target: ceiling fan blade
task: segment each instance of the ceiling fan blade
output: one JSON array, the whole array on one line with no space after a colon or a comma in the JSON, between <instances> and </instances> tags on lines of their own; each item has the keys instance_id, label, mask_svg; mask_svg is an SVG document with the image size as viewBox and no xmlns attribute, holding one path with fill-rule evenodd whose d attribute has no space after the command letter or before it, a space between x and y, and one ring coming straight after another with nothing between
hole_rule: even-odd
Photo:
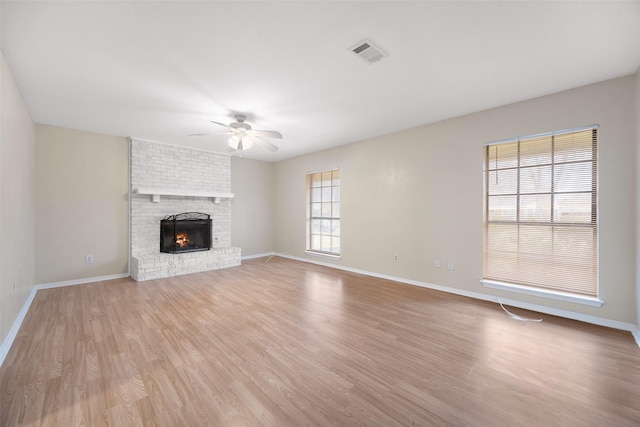
<instances>
[{"instance_id":1,"label":"ceiling fan blade","mask_svg":"<svg viewBox=\"0 0 640 427\"><path fill-rule=\"evenodd\" d=\"M248 137L255 143L255 144L272 152L278 151L278 147L263 139L257 136L253 135Z\"/></svg>"},{"instance_id":2,"label":"ceiling fan blade","mask_svg":"<svg viewBox=\"0 0 640 427\"><path fill-rule=\"evenodd\" d=\"M228 124L221 123L216 121L209 121L212 123L225 127L229 127Z\"/></svg>"},{"instance_id":3,"label":"ceiling fan blade","mask_svg":"<svg viewBox=\"0 0 640 427\"><path fill-rule=\"evenodd\" d=\"M246 132L250 133L255 136L259 137L263 137L282 139L283 135L279 132L270 130L251 130Z\"/></svg>"}]
</instances>

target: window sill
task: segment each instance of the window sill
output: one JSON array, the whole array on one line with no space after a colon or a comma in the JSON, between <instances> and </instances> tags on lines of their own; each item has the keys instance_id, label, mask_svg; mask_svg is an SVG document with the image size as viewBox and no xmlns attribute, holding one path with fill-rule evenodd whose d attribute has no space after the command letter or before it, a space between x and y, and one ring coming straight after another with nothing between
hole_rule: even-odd
<instances>
[{"instance_id":1,"label":"window sill","mask_svg":"<svg viewBox=\"0 0 640 427\"><path fill-rule=\"evenodd\" d=\"M583 296L575 294L557 291L546 290L520 285L483 279L480 281L483 286L487 288L495 289L531 295L568 302L598 307L602 306L606 302L598 298Z\"/></svg>"},{"instance_id":2,"label":"window sill","mask_svg":"<svg viewBox=\"0 0 640 427\"><path fill-rule=\"evenodd\" d=\"M311 251L312 250L305 250L304 253L310 255L328 258L333 259L341 259L341 255L336 255L327 253Z\"/></svg>"}]
</instances>

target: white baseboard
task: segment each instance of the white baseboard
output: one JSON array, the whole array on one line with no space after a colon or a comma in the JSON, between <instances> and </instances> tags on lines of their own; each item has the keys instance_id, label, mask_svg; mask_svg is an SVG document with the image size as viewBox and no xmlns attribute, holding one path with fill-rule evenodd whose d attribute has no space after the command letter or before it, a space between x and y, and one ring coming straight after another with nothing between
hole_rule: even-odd
<instances>
[{"instance_id":1,"label":"white baseboard","mask_svg":"<svg viewBox=\"0 0 640 427\"><path fill-rule=\"evenodd\" d=\"M640 345L640 329L637 327L635 327L631 332L634 337L635 340L639 347Z\"/></svg>"},{"instance_id":2,"label":"white baseboard","mask_svg":"<svg viewBox=\"0 0 640 427\"><path fill-rule=\"evenodd\" d=\"M7 336L0 347L0 365L1 367L16 337L22 323L34 299L36 294L39 290L82 284L97 282L116 279L129 277L128 273L103 276L66 281L40 284L34 286L31 290L23 306L15 320Z\"/></svg>"},{"instance_id":3,"label":"white baseboard","mask_svg":"<svg viewBox=\"0 0 640 427\"><path fill-rule=\"evenodd\" d=\"M588 315L567 310L563 310L536 304L510 299L500 298L503 304L510 306L580 321L593 324L631 332L638 346L640 347L640 331L636 325L629 323ZM293 256L288 254L279 253L275 253L276 256L342 270L365 275L399 282L472 298L486 301L497 302L497 297L491 295L454 288L393 276L343 266L338 264L325 262Z\"/></svg>"},{"instance_id":4,"label":"white baseboard","mask_svg":"<svg viewBox=\"0 0 640 427\"><path fill-rule=\"evenodd\" d=\"M39 284L35 285L35 289L39 290L42 289L47 289L68 286L111 280L129 277L129 273L122 273L120 274L110 275L79 279L64 281L48 283Z\"/></svg>"},{"instance_id":5,"label":"white baseboard","mask_svg":"<svg viewBox=\"0 0 640 427\"><path fill-rule=\"evenodd\" d=\"M276 255L276 253L274 252L268 252L266 253L258 254L243 256L242 255L241 260L248 260L258 258L267 257Z\"/></svg>"},{"instance_id":6,"label":"white baseboard","mask_svg":"<svg viewBox=\"0 0 640 427\"><path fill-rule=\"evenodd\" d=\"M23 306L15 320L7 336L0 347L0 367L1 367L16 337L22 323L28 311L37 291L38 290L34 287L29 294Z\"/></svg>"}]
</instances>

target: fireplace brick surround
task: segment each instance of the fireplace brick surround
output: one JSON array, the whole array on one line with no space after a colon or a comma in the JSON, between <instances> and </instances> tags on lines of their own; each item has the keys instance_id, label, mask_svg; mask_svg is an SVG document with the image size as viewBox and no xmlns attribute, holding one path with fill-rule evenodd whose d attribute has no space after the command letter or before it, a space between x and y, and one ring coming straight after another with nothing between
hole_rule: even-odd
<instances>
[{"instance_id":1,"label":"fireplace brick surround","mask_svg":"<svg viewBox=\"0 0 640 427\"><path fill-rule=\"evenodd\" d=\"M131 206L131 275L134 280L142 281L241 265L241 248L231 247L231 198L223 197L216 204L212 197L176 196L162 196L158 202L154 202L149 194L137 194L138 189L161 189L184 194L211 193L229 194L231 190L231 161L229 156L131 138ZM166 216L183 212L201 212L211 215L212 223L212 248L208 251L172 254L159 253L160 221Z\"/></svg>"}]
</instances>

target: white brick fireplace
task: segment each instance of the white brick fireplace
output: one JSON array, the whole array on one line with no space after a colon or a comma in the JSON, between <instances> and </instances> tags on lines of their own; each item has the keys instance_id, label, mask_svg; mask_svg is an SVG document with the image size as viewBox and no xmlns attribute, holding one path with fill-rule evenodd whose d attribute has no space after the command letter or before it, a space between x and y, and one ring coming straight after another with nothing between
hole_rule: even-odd
<instances>
[{"instance_id":1,"label":"white brick fireplace","mask_svg":"<svg viewBox=\"0 0 640 427\"><path fill-rule=\"evenodd\" d=\"M131 275L136 281L141 281L240 265L241 259L240 248L231 246L231 206L233 195L231 191L231 161L229 156L135 139L131 139ZM160 252L160 221L166 216L185 212L199 212L211 215L212 223L212 247L209 251L169 254Z\"/></svg>"}]
</instances>

